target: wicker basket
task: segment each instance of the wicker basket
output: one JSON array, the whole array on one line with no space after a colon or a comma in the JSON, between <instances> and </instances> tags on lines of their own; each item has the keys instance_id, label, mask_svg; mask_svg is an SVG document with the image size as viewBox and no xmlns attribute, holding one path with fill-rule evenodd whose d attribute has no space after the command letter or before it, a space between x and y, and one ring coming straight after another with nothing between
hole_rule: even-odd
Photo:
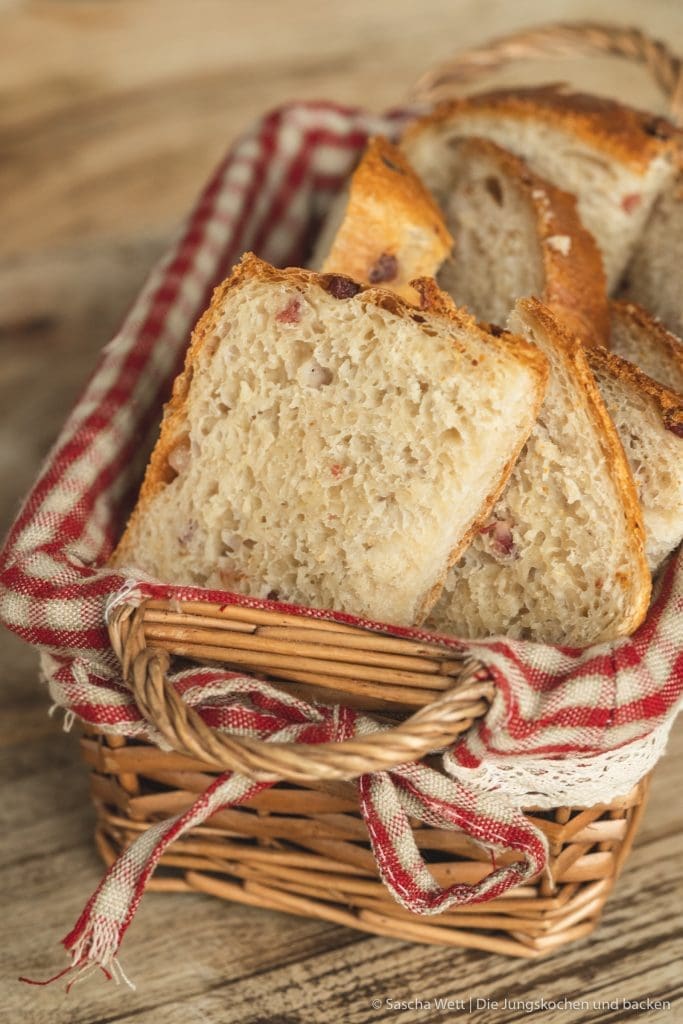
<instances>
[{"instance_id":1,"label":"wicker basket","mask_svg":"<svg viewBox=\"0 0 683 1024\"><path fill-rule=\"evenodd\" d=\"M234 769L256 778L283 780L247 805L222 811L178 841L163 857L149 888L168 891L200 891L231 900L325 919L366 931L418 941L479 949L532 958L591 933L628 853L644 807L647 779L627 796L608 805L527 812L528 818L547 835L550 853L548 873L487 903L457 908L426 920L395 904L379 879L353 781L360 774L419 758L450 743L486 711L494 687L485 670L436 645L324 620L304 619L264 608L156 600L115 614L109 627L112 643L144 716L155 723L175 752L166 752L141 742L90 732L81 741L97 812L97 847L107 863L152 823L186 809L221 770ZM385 730L358 739L314 746L269 743L211 732L165 684L164 675L172 655L257 673L301 697L362 708L387 725ZM572 24L525 32L461 56L420 80L418 97L432 99L510 60L544 55L613 54L646 64L670 100L674 118L683 111L683 79L680 61L638 31ZM439 884L476 883L490 871L489 855L463 834L415 823L416 840Z\"/></svg>"}]
</instances>

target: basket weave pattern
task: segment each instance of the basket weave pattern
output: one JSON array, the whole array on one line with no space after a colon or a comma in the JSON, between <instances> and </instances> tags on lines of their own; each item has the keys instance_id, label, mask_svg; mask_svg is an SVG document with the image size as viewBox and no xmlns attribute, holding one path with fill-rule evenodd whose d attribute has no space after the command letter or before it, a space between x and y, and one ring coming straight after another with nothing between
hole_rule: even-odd
<instances>
[{"instance_id":1,"label":"basket weave pattern","mask_svg":"<svg viewBox=\"0 0 683 1024\"><path fill-rule=\"evenodd\" d=\"M626 796L607 805L528 812L528 820L546 836L550 853L547 873L487 904L455 907L427 921L398 906L381 881L353 783L342 777L406 758L400 730L419 720L420 710L429 709L424 736L425 749L434 750L464 732L487 707L492 684L475 664L465 665L435 645L374 635L350 626L331 629L329 622L304 622L276 612L186 603L179 609L157 599L143 604L134 618L113 619L112 641L130 675L139 706L148 701L148 715L158 724L174 714L164 702L163 667L150 670L149 650L219 662L234 669L258 669L270 680L286 679L287 691L308 698L316 688L385 720L388 749L358 742L345 758L340 745L329 744L329 762L322 745L277 753L275 763L247 748L216 750L215 757L243 771L258 771L292 778L251 799L248 806L225 809L175 843L172 851L164 854L150 888L165 891L202 891L222 898L320 918L364 930L422 942L462 946L524 957L540 956L591 932L627 855L645 805L647 779ZM96 844L109 865L148 825L185 811L220 773L210 770L210 753L200 748L200 757L91 732L82 739L82 754L91 771L91 790L98 817ZM414 835L434 877L442 885L478 883L492 870L488 853L464 834L413 822ZM181 719L168 732L176 751L191 751L197 741L184 704ZM140 692L156 673L161 689ZM439 713L445 694L450 700L450 716ZM261 744L270 755L278 745ZM514 859L502 854L498 867Z\"/></svg>"}]
</instances>

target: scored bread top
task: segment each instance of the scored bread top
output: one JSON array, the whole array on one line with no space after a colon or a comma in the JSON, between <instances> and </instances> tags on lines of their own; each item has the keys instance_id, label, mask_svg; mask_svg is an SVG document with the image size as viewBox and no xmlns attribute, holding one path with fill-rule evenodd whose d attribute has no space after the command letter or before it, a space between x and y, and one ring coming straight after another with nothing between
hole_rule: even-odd
<instances>
[{"instance_id":1,"label":"scored bread top","mask_svg":"<svg viewBox=\"0 0 683 1024\"><path fill-rule=\"evenodd\" d=\"M652 585L644 550L644 527L635 484L615 427L605 408L582 346L568 336L555 316L536 299L520 300L510 321L516 331L535 341L548 356L550 367L548 390L535 427L488 522L448 575L443 593L427 620L434 629L471 637L503 634L543 642L585 646L631 633L642 622L647 610Z\"/></svg>"},{"instance_id":2,"label":"scored bread top","mask_svg":"<svg viewBox=\"0 0 683 1024\"><path fill-rule=\"evenodd\" d=\"M599 249L577 214L575 197L535 174L523 159L487 139L473 137L454 140L441 164L430 170L426 183L433 189L456 241L454 254L439 276L439 283L459 302L464 302L482 320L504 323L516 300L532 294L538 297L559 316L566 329L588 345L606 344L610 330L605 278ZM523 259L513 259L519 253L509 248L516 243L523 251ZM517 281L510 281L510 265L515 265Z\"/></svg>"},{"instance_id":3,"label":"scored bread top","mask_svg":"<svg viewBox=\"0 0 683 1024\"><path fill-rule=\"evenodd\" d=\"M683 539L683 397L654 381L633 364L606 350L597 349L588 353L589 363L598 383L607 409L616 426L637 487L646 530L646 552L651 571L655 573L663 560Z\"/></svg>"},{"instance_id":4,"label":"scored bread top","mask_svg":"<svg viewBox=\"0 0 683 1024\"><path fill-rule=\"evenodd\" d=\"M622 104L613 99L580 92L560 83L546 85L492 90L439 103L429 115L407 127L404 138L407 144L426 127L441 125L463 111L487 111L512 116L520 121L540 119L555 127L560 126L616 160L637 170L644 171L653 159L681 145L681 132L666 118Z\"/></svg>"},{"instance_id":5,"label":"scored bread top","mask_svg":"<svg viewBox=\"0 0 683 1024\"><path fill-rule=\"evenodd\" d=\"M384 137L375 137L370 140L346 192L339 197L321 234L312 264L323 272L342 273L363 284L384 286L411 301L416 301L416 294L410 283L415 278L433 275L452 247L452 240L432 197L415 174L403 154Z\"/></svg>"},{"instance_id":6,"label":"scored bread top","mask_svg":"<svg viewBox=\"0 0 683 1024\"><path fill-rule=\"evenodd\" d=\"M611 345L616 354L636 365L653 380L683 395L683 341L673 334L654 316L638 304L629 301L613 300L610 304L611 324Z\"/></svg>"},{"instance_id":7,"label":"scored bread top","mask_svg":"<svg viewBox=\"0 0 683 1024\"><path fill-rule=\"evenodd\" d=\"M167 582L206 586L338 609L402 624L421 622L439 591L449 563L459 555L496 499L531 428L545 389L546 361L537 349L520 338L492 336L438 293L432 282L416 282L423 301L419 308L380 288L363 288L348 278L295 269L275 270L249 253L220 287L195 330L182 375L176 380L135 511L112 561L134 566Z\"/></svg>"}]
</instances>

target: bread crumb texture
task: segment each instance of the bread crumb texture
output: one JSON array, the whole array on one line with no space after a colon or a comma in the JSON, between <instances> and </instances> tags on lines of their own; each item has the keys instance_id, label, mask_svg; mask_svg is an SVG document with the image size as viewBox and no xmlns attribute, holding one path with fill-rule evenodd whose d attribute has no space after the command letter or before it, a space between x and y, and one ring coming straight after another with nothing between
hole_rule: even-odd
<instances>
[{"instance_id":1,"label":"bread crumb texture","mask_svg":"<svg viewBox=\"0 0 683 1024\"><path fill-rule=\"evenodd\" d=\"M541 412L507 486L490 517L447 578L443 593L427 622L437 630L475 638L501 634L544 642L584 646L630 632L644 616L649 598L649 575L643 554L642 527L624 456L579 347L569 342L539 302L519 302L510 327L536 342L550 361L550 380Z\"/></svg>"},{"instance_id":2,"label":"bread crumb texture","mask_svg":"<svg viewBox=\"0 0 683 1024\"><path fill-rule=\"evenodd\" d=\"M530 431L542 392L543 358L521 340L488 336L467 316L419 310L377 289L362 290L348 279L295 270L276 271L248 255L228 282L217 290L213 304L196 329L183 377L177 382L139 502L114 561L135 566L167 582L196 585L338 609L405 625L421 619L465 538L501 488L511 462Z\"/></svg>"}]
</instances>

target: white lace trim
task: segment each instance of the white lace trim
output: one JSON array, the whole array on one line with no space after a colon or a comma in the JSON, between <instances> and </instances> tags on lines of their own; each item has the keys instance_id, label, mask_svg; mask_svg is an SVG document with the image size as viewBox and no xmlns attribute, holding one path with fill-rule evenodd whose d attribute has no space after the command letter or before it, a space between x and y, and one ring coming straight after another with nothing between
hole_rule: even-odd
<instances>
[{"instance_id":1,"label":"white lace trim","mask_svg":"<svg viewBox=\"0 0 683 1024\"><path fill-rule=\"evenodd\" d=\"M655 765L664 752L674 714L644 738L630 743L616 750L588 757L565 757L558 759L519 756L500 759L488 757L477 769L467 768L456 763L451 755L444 756L444 766L448 772L460 781L486 793L503 793L520 806L546 809L562 806L593 806L626 795Z\"/></svg>"}]
</instances>

